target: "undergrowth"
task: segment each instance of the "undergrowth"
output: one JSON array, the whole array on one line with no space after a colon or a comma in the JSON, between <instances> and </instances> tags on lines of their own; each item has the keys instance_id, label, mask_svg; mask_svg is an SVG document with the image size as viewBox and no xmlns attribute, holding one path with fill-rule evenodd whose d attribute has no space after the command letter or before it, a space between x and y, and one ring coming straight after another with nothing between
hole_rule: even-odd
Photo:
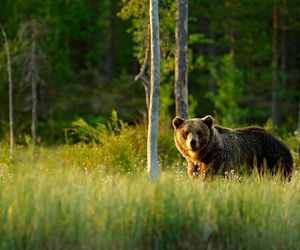
<instances>
[{"instance_id":1,"label":"undergrowth","mask_svg":"<svg viewBox=\"0 0 300 250\"><path fill-rule=\"evenodd\" d=\"M104 171L112 173L134 173L143 171L146 165L147 147L147 127L146 123L139 123L133 126L130 126L118 118L117 113L113 110L111 118L107 123L98 123L95 127L81 119L74 121L71 127L66 130L66 142L73 147L66 146L68 155L77 155L79 159L85 158L89 159L96 155L98 162L87 160L85 167L89 168L94 166L101 167ZM158 155L160 167L164 170L171 168L173 164L184 162L175 146L173 136L173 132L171 128L171 120L160 122L160 127L158 137ZM72 164L77 164L76 159L71 158L76 162L67 162ZM81 166L85 164L78 162ZM89 156L90 153L94 156ZM65 158L70 159L70 157Z\"/></svg>"},{"instance_id":2,"label":"undergrowth","mask_svg":"<svg viewBox=\"0 0 300 250\"><path fill-rule=\"evenodd\" d=\"M161 173L159 181L155 183L149 181L145 173L138 176L109 175L97 170L85 171L64 165L49 166L45 164L21 164L17 169L13 166L1 172L0 187L0 249L300 249L300 215L299 211L300 201L300 176L296 173L291 182L285 182L277 178L253 176L238 177L233 173L229 173L226 178L219 178L205 183L188 179L185 175L168 172Z\"/></svg>"},{"instance_id":3,"label":"undergrowth","mask_svg":"<svg viewBox=\"0 0 300 250\"><path fill-rule=\"evenodd\" d=\"M93 127L83 121L73 125L80 130L68 131L69 144L52 147L40 147L38 157L33 160L30 147L16 146L16 158L13 162L9 161L9 148L2 144L0 148L0 249L259 249L300 249L300 174L298 166L299 160L298 153L294 150L295 169L291 182L285 181L278 177L251 175L239 175L234 172L226 173L224 177L218 177L206 182L188 179L186 171L186 164L175 147L171 128L169 122L165 122L159 129L159 157L160 179L154 183L149 181L146 171L146 127L142 124L131 126L122 122L115 116L110 122ZM288 142L292 149L299 147L296 140L292 138Z\"/></svg>"}]
</instances>

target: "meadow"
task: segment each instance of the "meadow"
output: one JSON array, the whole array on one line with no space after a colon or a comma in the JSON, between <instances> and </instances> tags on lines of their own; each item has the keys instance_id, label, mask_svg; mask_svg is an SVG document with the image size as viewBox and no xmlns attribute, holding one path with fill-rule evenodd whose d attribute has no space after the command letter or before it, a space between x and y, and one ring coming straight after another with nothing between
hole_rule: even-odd
<instances>
[{"instance_id":1,"label":"meadow","mask_svg":"<svg viewBox=\"0 0 300 250\"><path fill-rule=\"evenodd\" d=\"M106 250L129 249L220 249L231 250L300 249L300 59L300 1L261 1L239 0L234 1L140 0L82 0L78 1L0 0L0 250L13 249L102 249ZM206 181L191 179L187 176L186 163L175 147L171 122L172 117L202 117L209 114L213 115L216 123L226 127L260 125L287 143L293 153L294 171L290 182L277 176L230 172ZM155 125L153 113L159 117L158 146L159 178L155 182L150 180L147 171L147 140L148 120ZM15 156L10 158L9 144L15 145Z\"/></svg>"},{"instance_id":2,"label":"meadow","mask_svg":"<svg viewBox=\"0 0 300 250\"><path fill-rule=\"evenodd\" d=\"M186 164L177 151L173 143L172 132L168 127L161 129L159 139L160 179L156 182L150 181L145 170L145 131L143 126L132 127L118 123L118 126L110 125L98 135L97 130L80 125L80 134L74 128L72 134L81 135L81 141L93 141L91 134L102 139L95 143L80 143L50 147L40 147L38 156L33 160L30 146L17 146L16 151L16 158L13 162L9 161L9 148L4 144L0 145L0 249L300 249L300 172L296 169L290 183L277 177L253 175L238 175L232 172L208 182L188 179L185 168Z\"/></svg>"}]
</instances>

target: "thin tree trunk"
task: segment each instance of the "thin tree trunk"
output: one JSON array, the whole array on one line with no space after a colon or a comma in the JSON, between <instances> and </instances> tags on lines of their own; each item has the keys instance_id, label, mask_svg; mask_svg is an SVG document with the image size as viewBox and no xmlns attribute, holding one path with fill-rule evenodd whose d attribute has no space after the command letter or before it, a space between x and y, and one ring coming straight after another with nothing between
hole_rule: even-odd
<instances>
[{"instance_id":1,"label":"thin tree trunk","mask_svg":"<svg viewBox=\"0 0 300 250\"><path fill-rule=\"evenodd\" d=\"M225 35L226 39L228 42L228 51L229 55L232 59L233 63L234 62L236 51L235 47L236 33L236 12L237 10L236 5L236 1L234 0L226 0L225 3L225 5L229 14L228 17L227 26L227 30Z\"/></svg>"},{"instance_id":2,"label":"thin tree trunk","mask_svg":"<svg viewBox=\"0 0 300 250\"><path fill-rule=\"evenodd\" d=\"M109 0L109 13L108 36L108 47L106 59L106 78L107 82L110 82L112 80L113 76L113 72L114 56L114 30L115 26L114 22L115 14L115 6L114 1L116 0Z\"/></svg>"},{"instance_id":3,"label":"thin tree trunk","mask_svg":"<svg viewBox=\"0 0 300 250\"><path fill-rule=\"evenodd\" d=\"M235 55L235 24L236 26L235 21L235 16L234 18L233 16L231 21L232 21L231 25L229 38L230 42L229 50L229 54L233 61L234 63Z\"/></svg>"},{"instance_id":4,"label":"thin tree trunk","mask_svg":"<svg viewBox=\"0 0 300 250\"><path fill-rule=\"evenodd\" d=\"M212 41L212 42L209 46L209 59L213 62L217 61L216 60L216 53L215 40L215 35L214 30L213 32L211 27L209 33L209 37ZM212 73L211 75L210 73L210 77L209 86L210 91L213 95L216 94L217 90L216 80Z\"/></svg>"},{"instance_id":5,"label":"thin tree trunk","mask_svg":"<svg viewBox=\"0 0 300 250\"><path fill-rule=\"evenodd\" d=\"M10 157L12 161L14 158L14 126L13 107L13 85L12 81L11 64L10 54L8 41L6 33L2 25L0 25L1 29L4 39L5 43L5 47L7 56L7 68L9 84L9 116L10 136L10 150L11 152Z\"/></svg>"},{"instance_id":6,"label":"thin tree trunk","mask_svg":"<svg viewBox=\"0 0 300 250\"><path fill-rule=\"evenodd\" d=\"M182 117L184 120L188 118L188 70L187 53L188 47L187 41L188 27L188 0L177 0L176 23L176 32L175 36L176 40L175 65L175 102L176 116Z\"/></svg>"},{"instance_id":7,"label":"thin tree trunk","mask_svg":"<svg viewBox=\"0 0 300 250\"><path fill-rule=\"evenodd\" d=\"M148 170L151 180L157 180L158 176L158 166L157 143L158 124L159 108L159 97L160 75L160 48L159 27L158 4L158 0L150 0L150 19L151 47L151 76L150 81L151 85L150 98L148 117L148 129L147 152L147 156Z\"/></svg>"},{"instance_id":8,"label":"thin tree trunk","mask_svg":"<svg viewBox=\"0 0 300 250\"><path fill-rule=\"evenodd\" d=\"M286 38L287 24L286 20L287 10L287 0L283 0L280 17L281 17L281 47L280 52L281 50L280 57L280 71L281 75L280 79L281 89L284 88L287 80L287 69L286 65L287 65L286 46Z\"/></svg>"},{"instance_id":9,"label":"thin tree trunk","mask_svg":"<svg viewBox=\"0 0 300 250\"><path fill-rule=\"evenodd\" d=\"M32 128L31 126L32 134L32 141L33 153L34 157L36 155L37 137L38 124L37 113L38 113L37 109L38 105L37 94L37 84L35 80L32 80Z\"/></svg>"},{"instance_id":10,"label":"thin tree trunk","mask_svg":"<svg viewBox=\"0 0 300 250\"><path fill-rule=\"evenodd\" d=\"M36 36L34 32L33 34L31 48L31 58L32 76L31 82L32 92L32 122L31 126L32 134L32 144L33 156L37 155L36 154L37 137L38 123L38 110L37 112L38 107L37 88L36 60L35 56L36 52Z\"/></svg>"},{"instance_id":11,"label":"thin tree trunk","mask_svg":"<svg viewBox=\"0 0 300 250\"><path fill-rule=\"evenodd\" d=\"M274 126L277 127L279 124L279 110L278 89L279 85L278 72L278 11L276 3L273 7L273 21L272 19L273 27L272 49L272 77L273 81L272 98L272 121Z\"/></svg>"},{"instance_id":12,"label":"thin tree trunk","mask_svg":"<svg viewBox=\"0 0 300 250\"><path fill-rule=\"evenodd\" d=\"M229 2L231 15L230 20L229 40L229 54L232 59L233 65L235 65L235 57L236 51L235 47L236 37L236 10L237 12L235 4L236 6L235 0L230 0Z\"/></svg>"}]
</instances>

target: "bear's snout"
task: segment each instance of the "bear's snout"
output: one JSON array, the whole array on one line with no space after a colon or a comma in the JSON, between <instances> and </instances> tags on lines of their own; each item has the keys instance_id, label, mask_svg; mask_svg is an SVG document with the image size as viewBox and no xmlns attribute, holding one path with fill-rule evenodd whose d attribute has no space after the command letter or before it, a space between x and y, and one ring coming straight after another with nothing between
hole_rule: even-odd
<instances>
[{"instance_id":1,"label":"bear's snout","mask_svg":"<svg viewBox=\"0 0 300 250\"><path fill-rule=\"evenodd\" d=\"M197 141L193 139L190 141L190 145L193 150L195 150L197 147Z\"/></svg>"},{"instance_id":2,"label":"bear's snout","mask_svg":"<svg viewBox=\"0 0 300 250\"><path fill-rule=\"evenodd\" d=\"M187 148L192 151L196 151L198 149L199 145L197 138L194 138L196 137L192 135L194 134L190 134L187 139L186 144Z\"/></svg>"}]
</instances>

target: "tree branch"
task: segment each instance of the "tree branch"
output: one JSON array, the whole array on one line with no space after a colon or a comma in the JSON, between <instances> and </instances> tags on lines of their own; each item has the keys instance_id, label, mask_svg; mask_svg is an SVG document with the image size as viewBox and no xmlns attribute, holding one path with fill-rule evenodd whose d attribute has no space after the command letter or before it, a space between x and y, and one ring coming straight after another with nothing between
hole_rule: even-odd
<instances>
[{"instance_id":1,"label":"tree branch","mask_svg":"<svg viewBox=\"0 0 300 250\"><path fill-rule=\"evenodd\" d=\"M150 50L149 51L150 43L150 28L148 24L147 46L145 51L145 55L143 63L140 69L140 71L135 77L135 81L140 81L143 85L145 89L145 95L146 101L147 111L149 110L150 94L150 81L145 74L146 67L147 67Z\"/></svg>"}]
</instances>

